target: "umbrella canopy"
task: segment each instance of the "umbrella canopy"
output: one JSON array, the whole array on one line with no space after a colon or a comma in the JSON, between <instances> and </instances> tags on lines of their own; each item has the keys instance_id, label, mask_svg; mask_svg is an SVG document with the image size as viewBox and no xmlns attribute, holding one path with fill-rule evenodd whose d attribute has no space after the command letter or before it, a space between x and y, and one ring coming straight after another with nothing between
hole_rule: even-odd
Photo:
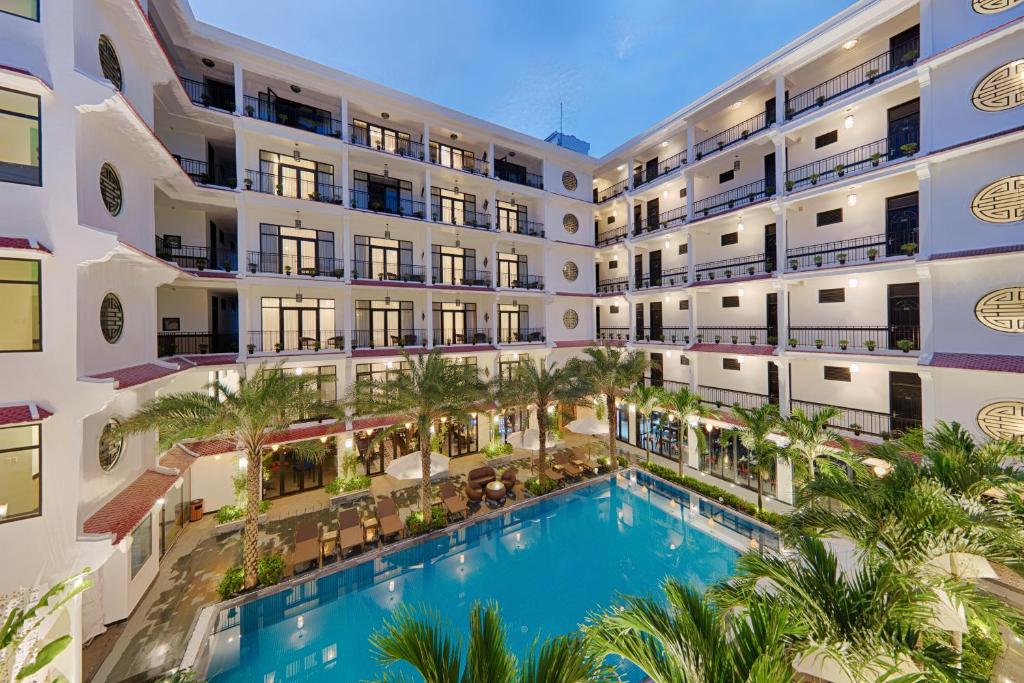
<instances>
[{"instance_id":1,"label":"umbrella canopy","mask_svg":"<svg viewBox=\"0 0 1024 683\"><path fill-rule=\"evenodd\" d=\"M796 658L793 664L795 670L799 673L834 683L857 683L832 656L824 652L815 652L805 656ZM919 669L909 659L902 657L897 661L886 656L881 663L867 667L868 671L859 672L863 675L869 672L873 672L875 677L880 678L886 675L911 675L919 673Z\"/></svg>"},{"instance_id":2,"label":"umbrella canopy","mask_svg":"<svg viewBox=\"0 0 1024 683\"><path fill-rule=\"evenodd\" d=\"M422 471L420 452L414 452L395 459L386 468L386 473L394 478L407 480L421 479ZM449 458L435 452L431 454L430 476L433 477L448 472Z\"/></svg>"},{"instance_id":3,"label":"umbrella canopy","mask_svg":"<svg viewBox=\"0 0 1024 683\"><path fill-rule=\"evenodd\" d=\"M540 447L539 430L531 428L519 433L513 434L508 437L508 442L515 447L533 451L538 451ZM551 448L555 446L559 443L550 431L546 435L546 447Z\"/></svg>"},{"instance_id":4,"label":"umbrella canopy","mask_svg":"<svg viewBox=\"0 0 1024 683\"><path fill-rule=\"evenodd\" d=\"M938 568L941 572L964 579L997 578L997 574L988 561L983 557L967 553L953 552L941 555L931 559L928 564Z\"/></svg>"},{"instance_id":5,"label":"umbrella canopy","mask_svg":"<svg viewBox=\"0 0 1024 683\"><path fill-rule=\"evenodd\" d=\"M594 435L606 435L610 432L606 421L599 420L593 416L586 417L574 420L566 425L569 430L577 434Z\"/></svg>"}]
</instances>

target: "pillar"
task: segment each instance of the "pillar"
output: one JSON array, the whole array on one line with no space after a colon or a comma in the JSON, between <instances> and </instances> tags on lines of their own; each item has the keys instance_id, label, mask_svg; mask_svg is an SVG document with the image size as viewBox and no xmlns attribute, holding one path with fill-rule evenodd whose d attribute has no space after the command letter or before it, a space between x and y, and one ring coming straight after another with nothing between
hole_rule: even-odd
<instances>
[{"instance_id":1,"label":"pillar","mask_svg":"<svg viewBox=\"0 0 1024 683\"><path fill-rule=\"evenodd\" d=\"M487 173L488 177L493 178L495 177L495 150L493 142L489 142L488 145L487 157L488 159L488 171Z\"/></svg>"},{"instance_id":2,"label":"pillar","mask_svg":"<svg viewBox=\"0 0 1024 683\"><path fill-rule=\"evenodd\" d=\"M699 444L695 428L688 423L686 424L687 433L687 460L686 465L696 470L699 470ZM701 428L699 422L697 429Z\"/></svg>"},{"instance_id":3,"label":"pillar","mask_svg":"<svg viewBox=\"0 0 1024 683\"><path fill-rule=\"evenodd\" d=\"M341 184L343 201L345 206L352 208L355 203L352 198L350 189L351 185L349 146L343 146L342 151Z\"/></svg>"},{"instance_id":4,"label":"pillar","mask_svg":"<svg viewBox=\"0 0 1024 683\"><path fill-rule=\"evenodd\" d=\"M341 131L341 138L343 142L350 142L349 125L349 102L347 97L343 95L340 99L340 114L342 130ZM339 447L339 453L342 451Z\"/></svg>"},{"instance_id":5,"label":"pillar","mask_svg":"<svg viewBox=\"0 0 1024 683\"><path fill-rule=\"evenodd\" d=\"M780 126L785 122L786 94L785 78L784 74L780 73L775 76L775 114L776 126Z\"/></svg>"},{"instance_id":6,"label":"pillar","mask_svg":"<svg viewBox=\"0 0 1024 683\"><path fill-rule=\"evenodd\" d=\"M695 219L694 212L694 197L695 191L693 173L690 169L683 173L686 189L686 213L687 221L691 221ZM690 148L692 154L692 128L688 128L688 132Z\"/></svg>"},{"instance_id":7,"label":"pillar","mask_svg":"<svg viewBox=\"0 0 1024 683\"><path fill-rule=\"evenodd\" d=\"M240 351L239 355L243 362L249 358L248 348L248 344L255 343L259 346L258 340L251 325L251 305L250 297L251 291L249 286L242 281L238 286L238 324L240 336L244 342L240 347Z\"/></svg>"},{"instance_id":8,"label":"pillar","mask_svg":"<svg viewBox=\"0 0 1024 683\"><path fill-rule=\"evenodd\" d=\"M435 344L433 322L433 289L427 289L426 296L426 308L425 315L427 346L429 348L433 348Z\"/></svg>"},{"instance_id":9,"label":"pillar","mask_svg":"<svg viewBox=\"0 0 1024 683\"><path fill-rule=\"evenodd\" d=\"M934 252L934 226L931 218L932 200L931 167L929 161L925 161L916 166L915 170L918 178L918 190L919 198L918 209L919 213L918 224L918 260L922 262L927 261Z\"/></svg>"},{"instance_id":10,"label":"pillar","mask_svg":"<svg viewBox=\"0 0 1024 683\"><path fill-rule=\"evenodd\" d=\"M241 65L236 62L233 66L233 79L235 103L235 114L241 116L244 110L244 71Z\"/></svg>"}]
</instances>

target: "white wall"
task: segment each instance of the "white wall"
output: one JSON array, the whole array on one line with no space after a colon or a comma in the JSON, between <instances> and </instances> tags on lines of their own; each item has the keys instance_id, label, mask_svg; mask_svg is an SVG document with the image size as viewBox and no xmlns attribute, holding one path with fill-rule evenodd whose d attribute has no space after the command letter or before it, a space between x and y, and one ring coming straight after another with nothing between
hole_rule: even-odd
<instances>
[{"instance_id":1,"label":"white wall","mask_svg":"<svg viewBox=\"0 0 1024 683\"><path fill-rule=\"evenodd\" d=\"M792 383L791 388L791 399L879 412L889 412L889 370L909 370L875 363L853 363L840 359L826 361L795 359L790 362ZM824 369L825 365L844 367L851 367L851 382L824 380ZM852 366L856 366L857 372L853 372Z\"/></svg>"},{"instance_id":2,"label":"white wall","mask_svg":"<svg viewBox=\"0 0 1024 683\"><path fill-rule=\"evenodd\" d=\"M887 302L888 284L917 283L919 278L913 268L902 269L807 279L789 284L789 311L790 323L795 326L878 326L885 327L888 323ZM844 288L845 301L836 303L819 303L819 290ZM851 285L851 280L856 280L856 287ZM883 339L876 339L879 344L883 344Z\"/></svg>"},{"instance_id":3,"label":"white wall","mask_svg":"<svg viewBox=\"0 0 1024 683\"><path fill-rule=\"evenodd\" d=\"M979 412L989 404L1001 401L1024 402L1024 392L1019 375L1007 373L983 372L936 368L931 369L933 380L934 413L939 419L958 422L968 429L979 439L989 439L978 426L977 417Z\"/></svg>"},{"instance_id":4,"label":"white wall","mask_svg":"<svg viewBox=\"0 0 1024 683\"><path fill-rule=\"evenodd\" d=\"M971 2L950 2L946 0L923 0L922 5L922 23L927 23L932 35L932 54L940 52L962 42L1020 17L1024 15L1024 6L1020 5L991 14L981 14L973 10Z\"/></svg>"},{"instance_id":5,"label":"white wall","mask_svg":"<svg viewBox=\"0 0 1024 683\"><path fill-rule=\"evenodd\" d=\"M935 352L958 352L1024 355L1024 334L993 331L978 321L975 315L975 306L980 299L989 293L1005 287L1019 287L1024 285L1024 280L1014 262L1006 260L997 261L989 259L980 261L954 261L932 268L932 310L938 313L934 316L934 333L932 339Z\"/></svg>"},{"instance_id":6,"label":"white wall","mask_svg":"<svg viewBox=\"0 0 1024 683\"><path fill-rule=\"evenodd\" d=\"M700 385L761 394L767 394L768 388L768 380L767 359L761 357L724 355L708 353L701 353L698 362L698 375ZM722 369L722 358L739 358L741 362L741 367L740 371Z\"/></svg>"}]
</instances>

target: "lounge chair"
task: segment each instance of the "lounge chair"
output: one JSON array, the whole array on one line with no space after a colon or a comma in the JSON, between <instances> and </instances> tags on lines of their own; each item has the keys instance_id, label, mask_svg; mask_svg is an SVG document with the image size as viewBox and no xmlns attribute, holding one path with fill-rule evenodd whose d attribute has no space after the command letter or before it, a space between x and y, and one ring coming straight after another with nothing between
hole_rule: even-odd
<instances>
[{"instance_id":1,"label":"lounge chair","mask_svg":"<svg viewBox=\"0 0 1024 683\"><path fill-rule=\"evenodd\" d=\"M307 520L297 526L294 535L294 547L292 551L286 558L286 564L294 569L299 566L308 564L314 567L319 566L320 560L320 549L319 528L315 521Z\"/></svg>"},{"instance_id":2,"label":"lounge chair","mask_svg":"<svg viewBox=\"0 0 1024 683\"><path fill-rule=\"evenodd\" d=\"M477 505L481 503L484 497L484 485L475 483L471 481L468 481L465 488L468 501L473 504Z\"/></svg>"},{"instance_id":3,"label":"lounge chair","mask_svg":"<svg viewBox=\"0 0 1024 683\"><path fill-rule=\"evenodd\" d=\"M571 461L572 455L571 451L562 451L555 454L554 459L555 464L559 466L566 475L573 478L578 477L582 474L582 469L576 465Z\"/></svg>"},{"instance_id":4,"label":"lounge chair","mask_svg":"<svg viewBox=\"0 0 1024 683\"><path fill-rule=\"evenodd\" d=\"M455 515L464 519L468 512L467 500L459 494L451 482L445 482L439 485L439 492L444 506L450 518Z\"/></svg>"},{"instance_id":5,"label":"lounge chair","mask_svg":"<svg viewBox=\"0 0 1024 683\"><path fill-rule=\"evenodd\" d=\"M570 459L573 463L594 474L598 473L600 469L599 465L591 458L586 448L581 446L573 449L573 454Z\"/></svg>"},{"instance_id":6,"label":"lounge chair","mask_svg":"<svg viewBox=\"0 0 1024 683\"><path fill-rule=\"evenodd\" d=\"M378 519L379 521L381 539L383 539L397 534L400 537L405 535L405 526L402 522L397 512L397 508L393 499L389 497L383 498L377 500Z\"/></svg>"},{"instance_id":7,"label":"lounge chair","mask_svg":"<svg viewBox=\"0 0 1024 683\"><path fill-rule=\"evenodd\" d=\"M344 557L345 553L353 548L357 549L361 549L365 538L363 525L359 513L355 508L341 509L338 514L339 530L338 544L340 549L340 556Z\"/></svg>"},{"instance_id":8,"label":"lounge chair","mask_svg":"<svg viewBox=\"0 0 1024 683\"><path fill-rule=\"evenodd\" d=\"M493 467L487 466L483 466L472 470L468 473L468 482L483 487L488 483L495 480L497 477L496 473Z\"/></svg>"}]
</instances>

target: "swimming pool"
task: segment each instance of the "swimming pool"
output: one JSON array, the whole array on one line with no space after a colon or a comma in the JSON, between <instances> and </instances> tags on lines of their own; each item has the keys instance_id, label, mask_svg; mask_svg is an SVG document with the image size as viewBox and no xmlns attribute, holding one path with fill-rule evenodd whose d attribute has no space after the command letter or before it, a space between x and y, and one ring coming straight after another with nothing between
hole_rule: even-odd
<instances>
[{"instance_id":1,"label":"swimming pool","mask_svg":"<svg viewBox=\"0 0 1024 683\"><path fill-rule=\"evenodd\" d=\"M572 631L592 610L611 604L617 593L642 594L655 593L666 574L703 588L730 574L740 551L710 534L703 508L691 509L688 494L642 474L602 480L363 563L220 612L209 642L208 680L214 683L304 681L360 681L374 677L379 670L366 640L396 606L404 604L435 606L458 632L465 633L473 601L498 601L514 653L523 657L535 637Z\"/></svg>"}]
</instances>

